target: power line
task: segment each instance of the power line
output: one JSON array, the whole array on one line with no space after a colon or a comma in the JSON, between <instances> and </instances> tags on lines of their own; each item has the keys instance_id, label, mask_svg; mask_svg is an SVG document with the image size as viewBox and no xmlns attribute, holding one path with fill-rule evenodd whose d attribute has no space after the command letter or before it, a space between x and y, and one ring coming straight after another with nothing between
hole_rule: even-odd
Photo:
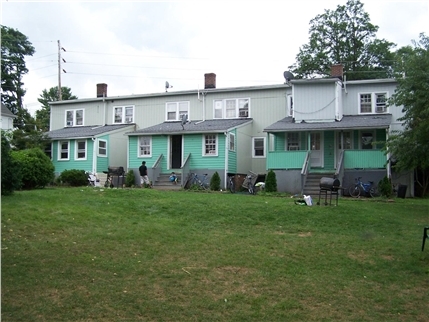
<instances>
[{"instance_id":1,"label":"power line","mask_svg":"<svg viewBox=\"0 0 429 322\"><path fill-rule=\"evenodd\" d=\"M104 53L90 52L72 51L68 50L67 52L72 53L79 53L88 54L101 55L118 56L122 56L141 57L162 58L166 58L171 59L171 58L178 59L189 59L204 60L208 60L209 58L190 57L178 56L164 56L144 55L130 54L110 53Z\"/></svg>"}]
</instances>

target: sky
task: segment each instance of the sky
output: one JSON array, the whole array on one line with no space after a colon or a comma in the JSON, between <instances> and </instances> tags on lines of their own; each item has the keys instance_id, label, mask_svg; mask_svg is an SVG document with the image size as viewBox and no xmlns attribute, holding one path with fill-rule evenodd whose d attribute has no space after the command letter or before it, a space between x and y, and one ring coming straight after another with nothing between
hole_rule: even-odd
<instances>
[{"instance_id":1,"label":"sky","mask_svg":"<svg viewBox=\"0 0 429 322\"><path fill-rule=\"evenodd\" d=\"M216 88L281 84L285 81L282 73L295 63L299 48L309 41L309 21L326 10L335 10L337 6L346 4L346 0L242 1L235 0L223 1L85 1L25 1L1 0L1 24L18 30L25 35L35 48L35 55L26 57L26 65L29 71L23 78L25 90L24 105L32 115L41 107L37 100L44 91L59 85L69 87L73 95L79 98L96 98L96 83L106 83L108 97L128 95L166 92L166 81L170 85L169 92L202 89L204 85L204 73L216 73ZM397 44L395 49L412 44L412 40L418 40L420 32L429 35L429 0L412 1L376 0L361 0L372 24L379 26L377 37Z\"/></svg>"}]
</instances>

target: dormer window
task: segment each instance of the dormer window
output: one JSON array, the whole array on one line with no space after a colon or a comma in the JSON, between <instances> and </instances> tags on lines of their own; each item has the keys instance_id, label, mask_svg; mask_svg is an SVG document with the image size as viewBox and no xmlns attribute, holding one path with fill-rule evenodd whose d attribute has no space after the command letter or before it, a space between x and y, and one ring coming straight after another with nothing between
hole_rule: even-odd
<instances>
[{"instance_id":1,"label":"dormer window","mask_svg":"<svg viewBox=\"0 0 429 322\"><path fill-rule=\"evenodd\" d=\"M82 109L78 109L74 110L67 110L66 113L66 125L67 127L76 126L82 126L84 123L84 110Z\"/></svg>"}]
</instances>

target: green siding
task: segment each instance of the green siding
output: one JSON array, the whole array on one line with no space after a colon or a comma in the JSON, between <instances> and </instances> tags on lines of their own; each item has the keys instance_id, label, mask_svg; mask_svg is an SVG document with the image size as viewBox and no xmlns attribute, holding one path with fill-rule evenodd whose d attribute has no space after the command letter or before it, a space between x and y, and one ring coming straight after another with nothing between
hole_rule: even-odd
<instances>
[{"instance_id":1,"label":"green siding","mask_svg":"<svg viewBox=\"0 0 429 322\"><path fill-rule=\"evenodd\" d=\"M224 169L225 165L225 142L224 135L217 135L218 147L218 156L203 156L203 134L196 134L192 135L184 135L184 154L185 156L191 153L190 165L190 169Z\"/></svg>"},{"instance_id":2,"label":"green siding","mask_svg":"<svg viewBox=\"0 0 429 322\"><path fill-rule=\"evenodd\" d=\"M230 151L228 148L228 167L227 171L231 173L237 173L237 133L236 129L235 129L230 132L235 134L235 140L234 144L235 148L235 151Z\"/></svg>"},{"instance_id":3,"label":"green siding","mask_svg":"<svg viewBox=\"0 0 429 322\"><path fill-rule=\"evenodd\" d=\"M307 154L307 151L277 151L275 152L269 152L267 160L267 169L301 169L303 165L305 158Z\"/></svg>"},{"instance_id":4,"label":"green siding","mask_svg":"<svg viewBox=\"0 0 429 322\"><path fill-rule=\"evenodd\" d=\"M138 157L138 146L139 136L129 136L129 150L128 152L129 168L137 168L141 165L142 161L146 161L148 167L152 167L153 165L161 154L164 156L161 163L161 167L162 171L167 170L167 154L168 140L168 136L152 136L152 157Z\"/></svg>"},{"instance_id":5,"label":"green siding","mask_svg":"<svg viewBox=\"0 0 429 322\"><path fill-rule=\"evenodd\" d=\"M386 157L383 151L379 150L345 150L344 159L344 169L353 169L357 168L372 169L385 168L386 162Z\"/></svg>"},{"instance_id":6,"label":"green siding","mask_svg":"<svg viewBox=\"0 0 429 322\"><path fill-rule=\"evenodd\" d=\"M89 139L86 139L87 148L86 155L86 160L75 160L75 146L76 140L71 139L73 140L69 140L69 160L58 160L58 141L53 141L53 145L52 154L53 161L52 162L55 168L55 173L60 173L66 170L75 169L88 171L92 170L93 146L93 141Z\"/></svg>"},{"instance_id":7,"label":"green siding","mask_svg":"<svg viewBox=\"0 0 429 322\"><path fill-rule=\"evenodd\" d=\"M275 135L275 151L285 151L286 137L286 133L279 133Z\"/></svg>"},{"instance_id":8,"label":"green siding","mask_svg":"<svg viewBox=\"0 0 429 322\"><path fill-rule=\"evenodd\" d=\"M107 155L106 157L100 156L97 155L97 172L100 173L104 171L108 171L109 162L109 158L108 157L110 152L110 148L109 135L105 135L98 138L99 139L104 140L106 141L107 151ZM98 155L98 150L97 153Z\"/></svg>"},{"instance_id":9,"label":"green siding","mask_svg":"<svg viewBox=\"0 0 429 322\"><path fill-rule=\"evenodd\" d=\"M386 140L386 130L384 129L377 129L376 132L376 141L379 142L376 146L377 149L382 149L384 147L384 143Z\"/></svg>"}]
</instances>

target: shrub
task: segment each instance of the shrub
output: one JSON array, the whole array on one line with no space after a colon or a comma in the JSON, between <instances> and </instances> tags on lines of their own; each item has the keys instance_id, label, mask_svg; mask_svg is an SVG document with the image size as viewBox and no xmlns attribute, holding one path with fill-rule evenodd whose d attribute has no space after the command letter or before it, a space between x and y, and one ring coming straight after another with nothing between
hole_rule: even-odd
<instances>
[{"instance_id":1,"label":"shrub","mask_svg":"<svg viewBox=\"0 0 429 322\"><path fill-rule=\"evenodd\" d=\"M60 182L68 184L71 186L86 186L88 183L88 178L84 170L71 169L69 170L64 170L60 175L57 180Z\"/></svg>"},{"instance_id":2,"label":"shrub","mask_svg":"<svg viewBox=\"0 0 429 322\"><path fill-rule=\"evenodd\" d=\"M270 170L267 175L265 183L265 191L268 192L277 192L277 185L276 176L273 170Z\"/></svg>"},{"instance_id":3,"label":"shrub","mask_svg":"<svg viewBox=\"0 0 429 322\"><path fill-rule=\"evenodd\" d=\"M9 142L5 136L3 131L1 131L1 195L10 195L16 190L20 188L22 184L22 178L21 173L18 162L12 158L11 154L11 150Z\"/></svg>"},{"instance_id":4,"label":"shrub","mask_svg":"<svg viewBox=\"0 0 429 322\"><path fill-rule=\"evenodd\" d=\"M13 158L18 163L21 170L22 176L22 188L27 189L42 188L53 181L54 177L54 167L51 161L47 155L39 148L34 148L25 150L18 151L14 151L10 154Z\"/></svg>"},{"instance_id":5,"label":"shrub","mask_svg":"<svg viewBox=\"0 0 429 322\"><path fill-rule=\"evenodd\" d=\"M131 187L135 185L135 175L133 170L132 169L128 171L125 178L125 186L127 187Z\"/></svg>"},{"instance_id":6,"label":"shrub","mask_svg":"<svg viewBox=\"0 0 429 322\"><path fill-rule=\"evenodd\" d=\"M387 197L388 198L391 196L393 191L391 183L387 176L386 176L379 182L378 187L379 193L383 196Z\"/></svg>"},{"instance_id":7,"label":"shrub","mask_svg":"<svg viewBox=\"0 0 429 322\"><path fill-rule=\"evenodd\" d=\"M210 180L210 190L215 191L219 191L220 189L220 184L221 180L219 175L217 171L213 174L213 175Z\"/></svg>"}]
</instances>

